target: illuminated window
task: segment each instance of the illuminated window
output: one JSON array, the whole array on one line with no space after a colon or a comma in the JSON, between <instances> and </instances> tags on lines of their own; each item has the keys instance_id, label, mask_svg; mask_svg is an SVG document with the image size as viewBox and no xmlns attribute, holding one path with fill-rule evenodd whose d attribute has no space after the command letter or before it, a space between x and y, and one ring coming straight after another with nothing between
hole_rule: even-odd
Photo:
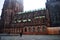
<instances>
[{"instance_id":1,"label":"illuminated window","mask_svg":"<svg viewBox=\"0 0 60 40\"><path fill-rule=\"evenodd\" d=\"M39 18L45 18L45 16L39 16Z\"/></svg>"},{"instance_id":2,"label":"illuminated window","mask_svg":"<svg viewBox=\"0 0 60 40\"><path fill-rule=\"evenodd\" d=\"M17 20L17 22L21 22L21 20Z\"/></svg>"},{"instance_id":3,"label":"illuminated window","mask_svg":"<svg viewBox=\"0 0 60 40\"><path fill-rule=\"evenodd\" d=\"M28 21L31 21L31 19L28 19Z\"/></svg>"},{"instance_id":4,"label":"illuminated window","mask_svg":"<svg viewBox=\"0 0 60 40\"><path fill-rule=\"evenodd\" d=\"M45 16L37 16L39 17L35 17L35 19L40 18L45 18Z\"/></svg>"},{"instance_id":5,"label":"illuminated window","mask_svg":"<svg viewBox=\"0 0 60 40\"><path fill-rule=\"evenodd\" d=\"M23 22L27 22L27 20L23 20Z\"/></svg>"}]
</instances>

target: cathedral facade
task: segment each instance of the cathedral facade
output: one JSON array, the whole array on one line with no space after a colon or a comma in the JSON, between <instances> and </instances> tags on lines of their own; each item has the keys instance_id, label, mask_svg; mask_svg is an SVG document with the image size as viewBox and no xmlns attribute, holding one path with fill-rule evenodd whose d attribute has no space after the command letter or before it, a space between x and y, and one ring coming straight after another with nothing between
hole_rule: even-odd
<instances>
[{"instance_id":1,"label":"cathedral facade","mask_svg":"<svg viewBox=\"0 0 60 40\"><path fill-rule=\"evenodd\" d=\"M20 12L16 13L12 21L12 26L10 27L6 27L4 31L7 33L14 34L18 34L22 32L24 34L30 34L28 35L35 34L35 35L42 34L47 34L47 28L49 25L49 21L48 16L49 18L48 12L49 11L45 9L43 10L38 10L26 12Z\"/></svg>"},{"instance_id":2,"label":"cathedral facade","mask_svg":"<svg viewBox=\"0 0 60 40\"><path fill-rule=\"evenodd\" d=\"M14 17L14 15L18 12L23 12L23 0L5 0L4 3L2 10L1 19L1 26L3 30L6 26L7 27L12 26L12 21Z\"/></svg>"},{"instance_id":3,"label":"cathedral facade","mask_svg":"<svg viewBox=\"0 0 60 40\"><path fill-rule=\"evenodd\" d=\"M60 21L59 21L60 19L59 19L60 17L59 16L60 14L56 12L59 12L59 11L57 7L56 8L54 4L56 4L59 7L59 4L57 3L57 4L55 3L56 1L52 0L51 1L47 0L46 7L47 9L41 9L42 10L28 11L28 12L23 12L23 0L5 0L4 5L3 4L2 15L1 15L1 26L0 26L0 33L5 33L5 34L20 34L20 33L28 35L29 34L29 35L32 35L33 34L33 35L38 35L38 34L59 34L60 31L60 29L59 29L60 27L59 27ZM53 10L53 8L55 7L56 10ZM56 27L56 25L58 25L58 27ZM56 27L55 29L54 27ZM56 28L58 28L57 30ZM55 12L55 11L57 11ZM55 25L55 24L57 24ZM53 26L55 26L53 27ZM51 3L52 2L52 3ZM52 4L53 4L53 5ZM58 5L57 4L58 4ZM53 5L54 5L54 6ZM57 10L58 10L58 11ZM59 14L59 15L58 15ZM59 27L59 28L58 28Z\"/></svg>"},{"instance_id":4,"label":"cathedral facade","mask_svg":"<svg viewBox=\"0 0 60 40\"><path fill-rule=\"evenodd\" d=\"M58 26L59 28L60 24L60 0L47 0L46 7L49 11L50 19L50 26L53 27L57 27Z\"/></svg>"}]
</instances>

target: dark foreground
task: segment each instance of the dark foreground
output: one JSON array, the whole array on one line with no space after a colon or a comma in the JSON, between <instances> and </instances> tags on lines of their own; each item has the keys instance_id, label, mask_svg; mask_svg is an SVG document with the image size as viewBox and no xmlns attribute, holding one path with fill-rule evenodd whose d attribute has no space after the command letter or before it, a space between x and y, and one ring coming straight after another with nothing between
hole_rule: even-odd
<instances>
[{"instance_id":1,"label":"dark foreground","mask_svg":"<svg viewBox=\"0 0 60 40\"><path fill-rule=\"evenodd\" d=\"M14 36L10 35L0 35L0 40L60 40L60 35L22 35L22 37L19 36L21 35L14 35L16 36L12 35Z\"/></svg>"}]
</instances>

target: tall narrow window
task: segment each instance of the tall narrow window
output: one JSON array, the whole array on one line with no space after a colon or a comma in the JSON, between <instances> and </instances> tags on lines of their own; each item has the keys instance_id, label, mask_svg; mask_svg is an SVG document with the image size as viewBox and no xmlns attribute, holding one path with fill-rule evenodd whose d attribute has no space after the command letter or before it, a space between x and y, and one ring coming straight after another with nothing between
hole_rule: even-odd
<instances>
[{"instance_id":1,"label":"tall narrow window","mask_svg":"<svg viewBox=\"0 0 60 40\"><path fill-rule=\"evenodd\" d=\"M42 29L43 32L46 31L46 26L44 25L43 24Z\"/></svg>"},{"instance_id":2,"label":"tall narrow window","mask_svg":"<svg viewBox=\"0 0 60 40\"><path fill-rule=\"evenodd\" d=\"M28 29L30 33L31 29L31 28L29 27Z\"/></svg>"},{"instance_id":3,"label":"tall narrow window","mask_svg":"<svg viewBox=\"0 0 60 40\"><path fill-rule=\"evenodd\" d=\"M35 27L34 28L33 26L32 31L35 32Z\"/></svg>"},{"instance_id":4,"label":"tall narrow window","mask_svg":"<svg viewBox=\"0 0 60 40\"><path fill-rule=\"evenodd\" d=\"M38 32L40 32L40 27L37 28Z\"/></svg>"},{"instance_id":5,"label":"tall narrow window","mask_svg":"<svg viewBox=\"0 0 60 40\"><path fill-rule=\"evenodd\" d=\"M25 28L25 32L27 32L27 28Z\"/></svg>"}]
</instances>

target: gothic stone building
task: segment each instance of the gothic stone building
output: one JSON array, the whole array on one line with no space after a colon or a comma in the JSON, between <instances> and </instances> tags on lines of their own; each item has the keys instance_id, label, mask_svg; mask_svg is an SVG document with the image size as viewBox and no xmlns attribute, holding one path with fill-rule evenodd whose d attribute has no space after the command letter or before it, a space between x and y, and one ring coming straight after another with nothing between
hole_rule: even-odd
<instances>
[{"instance_id":1,"label":"gothic stone building","mask_svg":"<svg viewBox=\"0 0 60 40\"><path fill-rule=\"evenodd\" d=\"M3 30L5 27L9 27L13 25L11 24L15 14L18 12L23 12L23 0L5 0L4 3L2 11L1 20L1 27L2 29L1 29L3 33Z\"/></svg>"},{"instance_id":2,"label":"gothic stone building","mask_svg":"<svg viewBox=\"0 0 60 40\"><path fill-rule=\"evenodd\" d=\"M59 28L60 24L60 0L47 0L46 7L48 9L50 18L50 26L53 27L57 27L58 26Z\"/></svg>"},{"instance_id":3,"label":"gothic stone building","mask_svg":"<svg viewBox=\"0 0 60 40\"><path fill-rule=\"evenodd\" d=\"M50 23L50 27L48 29L49 34L60 34L60 0L47 0L46 6L46 10L47 8L49 12Z\"/></svg>"},{"instance_id":4,"label":"gothic stone building","mask_svg":"<svg viewBox=\"0 0 60 40\"><path fill-rule=\"evenodd\" d=\"M13 26L9 27L6 26L4 30L6 32L4 33L13 34L19 34L21 32L24 34L31 34L29 35L33 34L37 35L38 34L47 34L47 28L49 25L49 21L48 17L49 19L48 10L44 9L45 10L39 10L33 11L23 12L19 12L14 15L14 19L12 21L12 25Z\"/></svg>"},{"instance_id":5,"label":"gothic stone building","mask_svg":"<svg viewBox=\"0 0 60 40\"><path fill-rule=\"evenodd\" d=\"M18 34L22 32L23 34L36 34L37 35L37 34L59 34L59 31L60 29L59 30L55 28L55 29L53 28L51 29L51 27L55 26L56 27L56 26L59 26L60 23L60 21L59 21L60 19L59 18L60 18L59 16L60 14L59 13L60 13L60 11L59 11L59 4L58 4L60 1L59 2L58 1L56 2L56 0L54 1L54 0L49 1L49 0L47 1L46 5L47 9L44 9L44 10L35 10L35 11L28 11L28 12L23 12L23 0L5 0L4 5L3 4L2 15L1 15L1 26L0 26L0 33L6 33L6 34ZM50 27L49 29L46 28ZM58 7L56 7L56 4ZM48 9L48 10L47 9ZM56 9L56 10L55 10ZM59 14L59 15L58 15Z\"/></svg>"}]
</instances>

